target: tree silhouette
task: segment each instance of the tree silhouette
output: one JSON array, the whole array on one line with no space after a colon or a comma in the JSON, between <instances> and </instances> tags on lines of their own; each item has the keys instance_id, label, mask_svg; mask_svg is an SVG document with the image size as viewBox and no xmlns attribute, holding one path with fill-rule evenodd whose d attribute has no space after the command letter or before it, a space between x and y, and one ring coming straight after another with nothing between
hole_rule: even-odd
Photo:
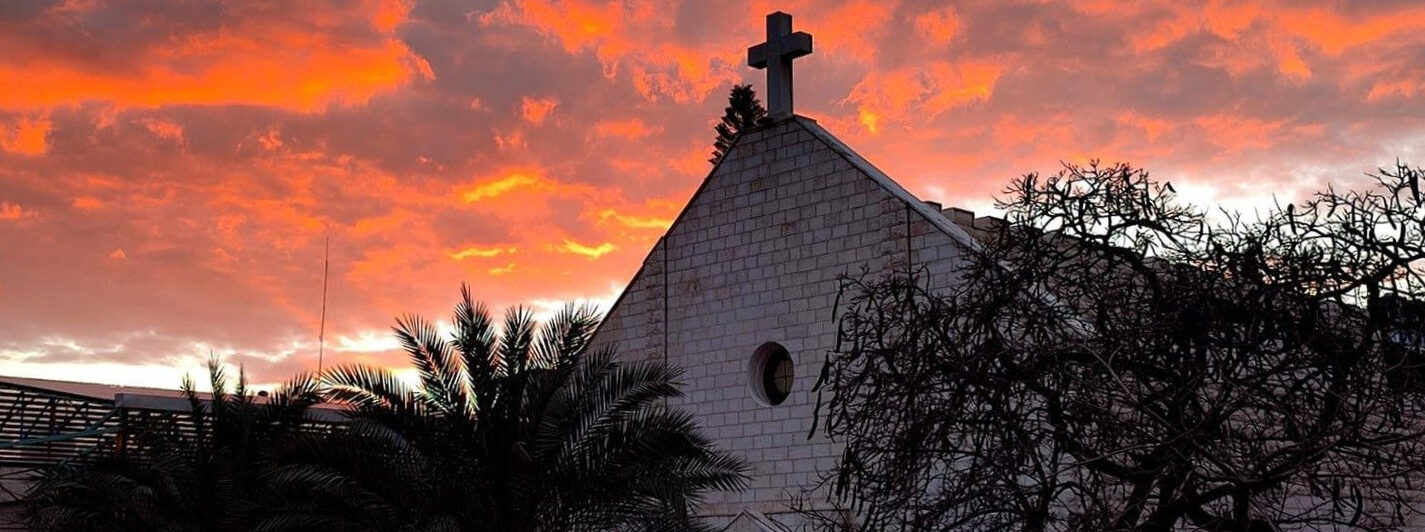
<instances>
[{"instance_id":1,"label":"tree silhouette","mask_svg":"<svg viewBox=\"0 0 1425 532\"><path fill-rule=\"evenodd\" d=\"M717 135L714 145L715 149L709 162L715 165L723 158L735 139L741 132L754 127L766 118L766 110L756 96L755 91L750 84L732 86L729 97L729 104L725 109L725 113L715 128Z\"/></svg>"},{"instance_id":2,"label":"tree silhouette","mask_svg":"<svg viewBox=\"0 0 1425 532\"><path fill-rule=\"evenodd\" d=\"M125 455L101 456L96 460L64 465L49 471L26 495L29 526L35 531L161 531L182 532L248 530L265 492L261 478L262 466L274 448L322 431L308 420L309 409L319 402L318 383L310 374L299 374L262 400L250 391L246 377L240 372L235 382L216 358L208 363L210 394L198 394L192 381L185 376L182 387L191 409L187 416L136 419Z\"/></svg>"},{"instance_id":3,"label":"tree silhouette","mask_svg":"<svg viewBox=\"0 0 1425 532\"><path fill-rule=\"evenodd\" d=\"M526 309L512 309L499 325L464 286L448 338L432 323L411 315L397 320L395 331L419 376L418 386L407 385L389 369L358 365L342 365L323 374L331 399L349 406L347 430L290 454L266 474L278 505L264 510L267 517L255 530L496 530L500 531L701 530L692 514L702 494L711 490L736 490L746 485L742 462L718 450L698 432L689 413L666 407L664 401L677 395L678 372L659 362L615 360L612 350L590 350L587 345L598 322L592 309L568 307L541 326Z\"/></svg>"},{"instance_id":4,"label":"tree silhouette","mask_svg":"<svg viewBox=\"0 0 1425 532\"><path fill-rule=\"evenodd\" d=\"M839 341L818 384L825 400L818 412L825 429L846 444L842 462L827 481L876 530L1113 530L1117 531L1398 530L1420 521L1419 490L1425 483L1425 250L1425 206L1417 184L1423 171L1402 166L1381 171L1371 186L1348 192L1326 189L1310 199L1241 218L1228 212L1215 216L1176 201L1172 187L1126 165L1090 165L1047 177L1031 174L1009 187L1008 224L965 253L956 285L931 291L912 273L845 281Z\"/></svg>"}]
</instances>

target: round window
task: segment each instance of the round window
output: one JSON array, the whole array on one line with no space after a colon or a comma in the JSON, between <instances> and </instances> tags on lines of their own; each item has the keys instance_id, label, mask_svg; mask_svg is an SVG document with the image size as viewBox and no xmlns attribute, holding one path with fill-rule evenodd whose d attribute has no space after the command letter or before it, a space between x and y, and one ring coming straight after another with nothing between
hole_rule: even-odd
<instances>
[{"instance_id":1,"label":"round window","mask_svg":"<svg viewBox=\"0 0 1425 532\"><path fill-rule=\"evenodd\" d=\"M761 403L768 406L779 405L790 395L795 375L793 361L785 348L774 342L767 342L755 351L749 366L749 386L754 397Z\"/></svg>"}]
</instances>

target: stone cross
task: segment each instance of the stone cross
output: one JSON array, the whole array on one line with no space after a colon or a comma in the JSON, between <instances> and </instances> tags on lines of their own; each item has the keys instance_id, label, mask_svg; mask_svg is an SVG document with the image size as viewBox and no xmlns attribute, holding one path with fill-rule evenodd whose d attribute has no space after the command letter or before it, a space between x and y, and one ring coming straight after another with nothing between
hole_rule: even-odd
<instances>
[{"instance_id":1,"label":"stone cross","mask_svg":"<svg viewBox=\"0 0 1425 532\"><path fill-rule=\"evenodd\" d=\"M812 36L804 32L792 32L792 16L781 11L767 15L767 41L747 49L749 66L759 69L767 68L767 93L769 117L774 120L790 117L793 113L793 77L792 60L812 53Z\"/></svg>"}]
</instances>

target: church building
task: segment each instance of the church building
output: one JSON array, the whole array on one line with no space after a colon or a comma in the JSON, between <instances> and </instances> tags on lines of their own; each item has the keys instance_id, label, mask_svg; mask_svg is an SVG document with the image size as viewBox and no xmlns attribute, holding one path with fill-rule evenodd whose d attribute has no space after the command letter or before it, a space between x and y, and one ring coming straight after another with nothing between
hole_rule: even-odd
<instances>
[{"instance_id":1,"label":"church building","mask_svg":"<svg viewBox=\"0 0 1425 532\"><path fill-rule=\"evenodd\" d=\"M768 123L741 134L699 187L663 237L654 246L594 337L595 346L614 345L625 359L658 359L683 370L684 397L670 405L690 412L715 444L749 463L751 482L745 491L711 494L701 512L709 523L728 531L788 531L802 523L796 508L848 520L812 489L834 467L841 451L820 433L812 434L817 395L812 389L837 335L836 302L839 275L914 270L925 272L932 289L951 284L960 258L977 245L976 238L1002 221L919 200L812 119L792 112L792 59L812 52L811 35L791 30L791 16L778 12L767 17L767 42L749 49L749 64L768 70Z\"/></svg>"}]
</instances>

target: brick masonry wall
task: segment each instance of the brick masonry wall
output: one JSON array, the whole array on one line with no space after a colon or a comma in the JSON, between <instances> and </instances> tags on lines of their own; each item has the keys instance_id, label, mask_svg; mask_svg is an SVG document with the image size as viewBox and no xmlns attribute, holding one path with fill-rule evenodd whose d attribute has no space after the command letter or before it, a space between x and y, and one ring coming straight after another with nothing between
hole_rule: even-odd
<instances>
[{"instance_id":1,"label":"brick masonry wall","mask_svg":"<svg viewBox=\"0 0 1425 532\"><path fill-rule=\"evenodd\" d=\"M933 286L953 281L952 267L958 253L951 238L801 124L794 119L745 134L708 179L664 238L655 246L596 336L595 345L616 345L622 357L663 359L684 370L685 397L671 404L693 412L702 428L720 447L742 456L751 465L752 485L741 493L718 493L709 498L703 512L715 522L725 521L745 509L778 515L834 465L840 450L819 433L808 439L817 397L811 391L827 351L834 347L836 330L834 310L839 275L867 270L875 274L906 267L908 261L928 269ZM778 406L764 406L755 399L748 380L752 353L765 342L778 342L790 352L796 375L790 396Z\"/></svg>"}]
</instances>

